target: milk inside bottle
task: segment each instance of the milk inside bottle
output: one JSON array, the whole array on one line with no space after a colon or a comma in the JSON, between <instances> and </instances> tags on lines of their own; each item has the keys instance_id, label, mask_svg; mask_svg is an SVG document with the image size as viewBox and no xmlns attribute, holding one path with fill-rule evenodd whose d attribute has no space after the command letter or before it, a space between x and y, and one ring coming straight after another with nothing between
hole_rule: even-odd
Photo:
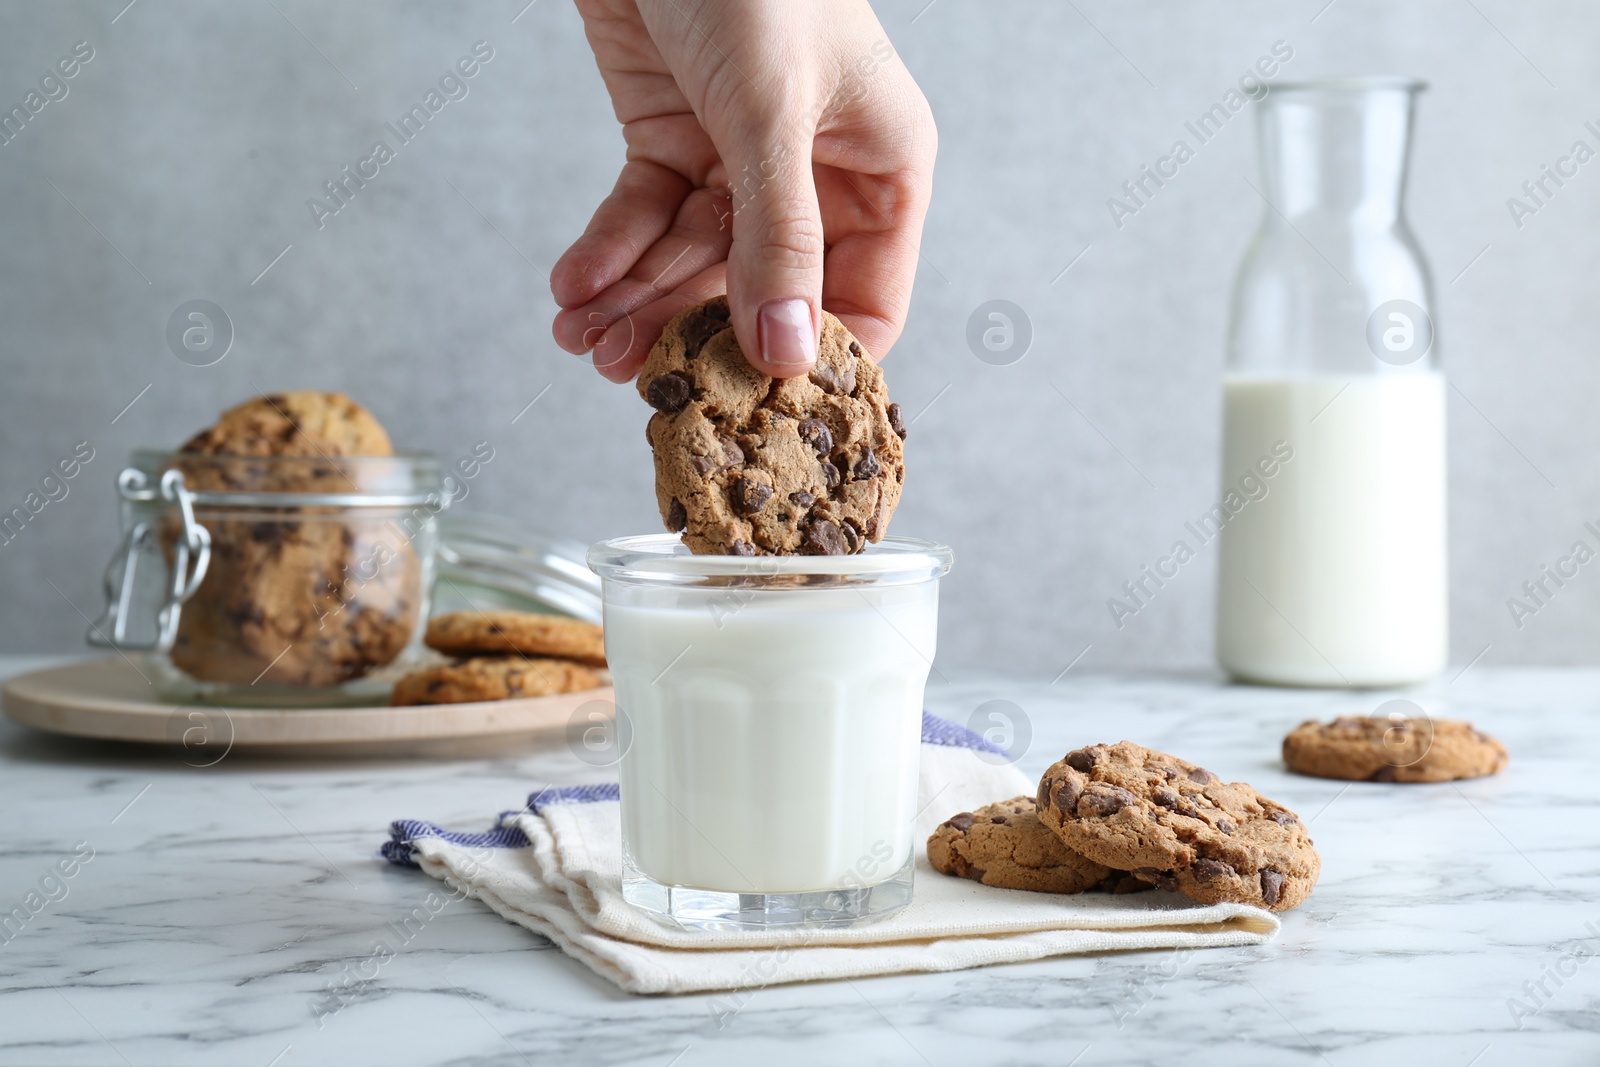
<instances>
[{"instance_id":1,"label":"milk inside bottle","mask_svg":"<svg viewBox=\"0 0 1600 1067\"><path fill-rule=\"evenodd\" d=\"M1277 461L1275 476L1259 480L1267 493L1232 516L1222 531L1218 619L1218 657L1229 672L1244 680L1296 685L1377 686L1423 679L1442 669L1446 654L1445 384L1441 374L1429 372L1355 377L1232 377L1224 382L1224 473L1235 482L1267 456Z\"/></svg>"}]
</instances>

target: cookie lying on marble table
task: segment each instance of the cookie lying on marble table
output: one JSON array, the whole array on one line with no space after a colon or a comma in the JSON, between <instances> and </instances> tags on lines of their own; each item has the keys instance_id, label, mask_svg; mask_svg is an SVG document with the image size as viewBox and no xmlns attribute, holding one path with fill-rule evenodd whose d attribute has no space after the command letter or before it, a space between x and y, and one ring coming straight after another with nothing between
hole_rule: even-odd
<instances>
[{"instance_id":1,"label":"cookie lying on marble table","mask_svg":"<svg viewBox=\"0 0 1600 1067\"><path fill-rule=\"evenodd\" d=\"M1294 772L1313 776L1348 780L1402 783L1434 783L1492 775L1504 770L1509 758L1504 744L1474 728L1470 723L1443 719L1395 719L1376 717L1341 717L1328 724L1308 720L1285 737L1282 748L1284 763Z\"/></svg>"},{"instance_id":2,"label":"cookie lying on marble table","mask_svg":"<svg viewBox=\"0 0 1600 1067\"><path fill-rule=\"evenodd\" d=\"M1278 911L1294 908L1309 895L1320 873L1320 859L1299 816L1241 782L1227 783L1196 764L1125 741L1112 745L1096 744L1072 751L1043 774L1036 798L1041 823L1056 833L1068 847L1105 866L1130 871L1135 877L1203 903L1240 902Z\"/></svg>"}]
</instances>

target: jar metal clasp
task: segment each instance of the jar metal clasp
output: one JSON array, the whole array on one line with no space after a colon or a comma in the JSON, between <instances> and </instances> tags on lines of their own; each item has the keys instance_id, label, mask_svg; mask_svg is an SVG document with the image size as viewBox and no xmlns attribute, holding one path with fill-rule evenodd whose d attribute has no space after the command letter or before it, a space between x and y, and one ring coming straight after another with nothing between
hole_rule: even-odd
<instances>
[{"instance_id":1,"label":"jar metal clasp","mask_svg":"<svg viewBox=\"0 0 1600 1067\"><path fill-rule=\"evenodd\" d=\"M103 577L107 609L98 621L92 623L86 638L92 646L169 652L175 642L182 605L194 595L203 580L209 564L212 542L210 532L195 519L192 492L187 488L181 470L169 469L163 473L157 486L151 486L148 474L131 466L121 471L116 485L125 509L159 500L176 505L181 519L181 536L176 540L168 587L157 616L157 634L151 642L134 642L127 635L135 592L135 583L140 555L156 543L157 523L146 518L131 522Z\"/></svg>"}]
</instances>

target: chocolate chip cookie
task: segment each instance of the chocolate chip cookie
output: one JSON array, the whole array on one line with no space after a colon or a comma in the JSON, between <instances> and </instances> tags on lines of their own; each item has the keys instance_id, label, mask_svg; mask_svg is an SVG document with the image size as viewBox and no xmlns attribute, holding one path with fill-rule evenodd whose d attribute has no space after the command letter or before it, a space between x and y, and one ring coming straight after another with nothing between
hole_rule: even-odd
<instances>
[{"instance_id":1,"label":"chocolate chip cookie","mask_svg":"<svg viewBox=\"0 0 1600 1067\"><path fill-rule=\"evenodd\" d=\"M646 432L654 452L658 505L664 522L696 554L852 554L883 538L902 490L905 426L898 405L890 403L881 371L838 319L825 311L816 367L805 377L773 380L750 367L729 324L727 298L717 298L675 316L653 348L638 378L639 393L655 409Z\"/></svg>"},{"instance_id":2,"label":"chocolate chip cookie","mask_svg":"<svg viewBox=\"0 0 1600 1067\"><path fill-rule=\"evenodd\" d=\"M210 564L202 585L182 609L171 662L192 678L210 682L277 684L321 688L350 681L393 661L409 644L423 594L421 561L402 529L388 515L333 512L325 507L286 506L256 510L200 504L195 511L212 537ZM352 492L362 488L362 470L350 457L392 457L390 437L369 411L342 394L302 391L258 396L223 413L214 425L192 437L172 460L190 490L263 493ZM162 545L170 562L180 529L178 518L170 515L161 528Z\"/></svg>"},{"instance_id":3,"label":"chocolate chip cookie","mask_svg":"<svg viewBox=\"0 0 1600 1067\"><path fill-rule=\"evenodd\" d=\"M1098 744L1073 751L1045 772L1037 794L1040 820L1074 850L1105 866L1131 871L1136 877L1204 903L1242 902L1280 911L1295 907L1309 895L1320 872L1320 860L1304 825L1293 812L1266 798L1244 783L1225 783L1202 767L1124 740L1114 745Z\"/></svg>"},{"instance_id":4,"label":"chocolate chip cookie","mask_svg":"<svg viewBox=\"0 0 1600 1067\"><path fill-rule=\"evenodd\" d=\"M565 660L511 656L471 657L452 664L424 669L404 676L393 687L390 702L392 706L488 701L554 695L598 688L602 683L598 674L590 668Z\"/></svg>"},{"instance_id":5,"label":"chocolate chip cookie","mask_svg":"<svg viewBox=\"0 0 1600 1067\"><path fill-rule=\"evenodd\" d=\"M606 663L602 627L570 617L526 612L468 610L441 615L430 619L425 638L427 646L452 655L474 655L492 653L509 653L570 659L594 667L604 667Z\"/></svg>"},{"instance_id":6,"label":"chocolate chip cookie","mask_svg":"<svg viewBox=\"0 0 1600 1067\"><path fill-rule=\"evenodd\" d=\"M957 814L940 825L927 841L927 854L932 867L943 873L971 879L990 886L1043 892L1070 893L1098 890L1122 893L1139 891L1150 886L1125 872L1112 870L1066 847L1059 837L1040 823L1033 798L1023 796Z\"/></svg>"},{"instance_id":7,"label":"chocolate chip cookie","mask_svg":"<svg viewBox=\"0 0 1600 1067\"><path fill-rule=\"evenodd\" d=\"M1291 770L1304 774L1329 778L1404 783L1440 782L1491 775L1502 771L1509 758L1503 743L1474 729L1470 723L1440 719L1397 719L1374 717L1341 717L1330 723L1304 722L1283 740L1283 759Z\"/></svg>"},{"instance_id":8,"label":"chocolate chip cookie","mask_svg":"<svg viewBox=\"0 0 1600 1067\"><path fill-rule=\"evenodd\" d=\"M183 606L171 658L174 665L193 678L212 682L278 684L322 689L361 677L373 669L391 662L408 646L422 597L420 560L407 540L382 520L356 517L295 522L223 519L203 512L200 517L212 534L211 562L198 592Z\"/></svg>"},{"instance_id":9,"label":"chocolate chip cookie","mask_svg":"<svg viewBox=\"0 0 1600 1067\"><path fill-rule=\"evenodd\" d=\"M286 457L391 456L394 450L385 429L369 411L344 394L312 391L291 391L257 396L224 412L212 426L191 438L180 450L187 453Z\"/></svg>"}]
</instances>

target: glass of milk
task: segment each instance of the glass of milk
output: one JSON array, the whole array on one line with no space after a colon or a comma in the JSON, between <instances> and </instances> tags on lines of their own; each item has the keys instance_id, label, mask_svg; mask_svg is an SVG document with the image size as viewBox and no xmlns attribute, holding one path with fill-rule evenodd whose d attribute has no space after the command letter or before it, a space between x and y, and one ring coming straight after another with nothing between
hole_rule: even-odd
<instances>
[{"instance_id":1,"label":"glass of milk","mask_svg":"<svg viewBox=\"0 0 1600 1067\"><path fill-rule=\"evenodd\" d=\"M1414 98L1424 83L1399 77L1273 85L1257 108L1262 167L1263 220L1236 279L1227 345L1222 487L1203 534L1220 533L1217 648L1220 664L1239 680L1278 685L1361 687L1414 683L1442 669L1447 655L1445 381L1439 369L1429 271L1402 211Z\"/></svg>"},{"instance_id":2,"label":"glass of milk","mask_svg":"<svg viewBox=\"0 0 1600 1067\"><path fill-rule=\"evenodd\" d=\"M602 578L606 648L624 749L620 762L624 897L667 923L706 929L833 925L883 918L910 900L924 687L936 649L938 583L953 561L947 547L892 536L858 555L751 557L692 555L673 534L604 541L590 549L589 565Z\"/></svg>"}]
</instances>

